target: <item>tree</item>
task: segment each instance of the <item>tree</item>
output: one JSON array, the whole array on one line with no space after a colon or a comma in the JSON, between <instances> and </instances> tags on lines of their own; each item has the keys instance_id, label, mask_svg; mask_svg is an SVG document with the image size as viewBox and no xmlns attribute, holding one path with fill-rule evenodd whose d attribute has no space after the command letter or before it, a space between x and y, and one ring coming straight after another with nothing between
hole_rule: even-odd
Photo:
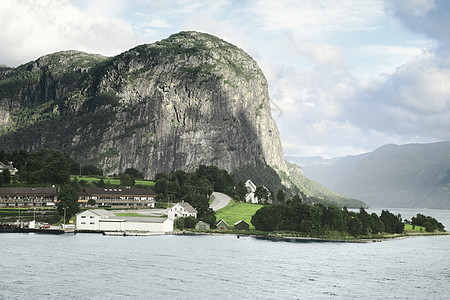
<instances>
[{"instance_id":1,"label":"tree","mask_svg":"<svg viewBox=\"0 0 450 300\"><path fill-rule=\"evenodd\" d=\"M255 227L255 229L263 231L271 231L281 229L279 225L280 225L281 217L280 219L281 206L277 205L271 205L265 206L256 211L256 212L252 217L251 222Z\"/></svg>"},{"instance_id":2,"label":"tree","mask_svg":"<svg viewBox=\"0 0 450 300\"><path fill-rule=\"evenodd\" d=\"M87 203L89 206L95 206L96 205L96 201L93 199L89 199Z\"/></svg>"},{"instance_id":3,"label":"tree","mask_svg":"<svg viewBox=\"0 0 450 300\"><path fill-rule=\"evenodd\" d=\"M184 228L184 218L182 217L178 217L180 218L175 219L174 223L174 227L178 229L183 230Z\"/></svg>"},{"instance_id":4,"label":"tree","mask_svg":"<svg viewBox=\"0 0 450 300\"><path fill-rule=\"evenodd\" d=\"M264 203L268 203L268 202L270 198L270 193L268 189L262 186L258 186L256 189L255 193L254 193L256 198L257 198L259 202Z\"/></svg>"},{"instance_id":5,"label":"tree","mask_svg":"<svg viewBox=\"0 0 450 300\"><path fill-rule=\"evenodd\" d=\"M127 168L124 173L124 174L128 174L132 176L137 179L144 179L144 176L142 172L134 168Z\"/></svg>"},{"instance_id":6,"label":"tree","mask_svg":"<svg viewBox=\"0 0 450 300\"><path fill-rule=\"evenodd\" d=\"M10 170L4 169L6 170L3 170L1 174L2 180L1 179L2 183L3 184L9 184L11 181L11 175L9 171Z\"/></svg>"},{"instance_id":7,"label":"tree","mask_svg":"<svg viewBox=\"0 0 450 300\"><path fill-rule=\"evenodd\" d=\"M443 231L444 231L444 225L436 220L436 219L430 216L426 216L420 213L411 219L411 225L416 226L424 226L427 232L432 232L436 230Z\"/></svg>"},{"instance_id":8,"label":"tree","mask_svg":"<svg viewBox=\"0 0 450 300\"><path fill-rule=\"evenodd\" d=\"M404 225L401 217L399 213L397 216L391 213L387 210L383 210L380 216L380 220L384 223L384 228L386 232L391 233L402 233L404 229Z\"/></svg>"},{"instance_id":9,"label":"tree","mask_svg":"<svg viewBox=\"0 0 450 300\"><path fill-rule=\"evenodd\" d=\"M64 209L65 213L66 220L70 219L74 215L79 212L79 205L78 200L79 198L77 190L73 186L69 184L61 185L58 199L57 210L60 216L64 216Z\"/></svg>"},{"instance_id":10,"label":"tree","mask_svg":"<svg viewBox=\"0 0 450 300\"><path fill-rule=\"evenodd\" d=\"M120 177L120 185L123 186L134 186L135 184L135 180L133 176L129 174L122 174Z\"/></svg>"},{"instance_id":11,"label":"tree","mask_svg":"<svg viewBox=\"0 0 450 300\"><path fill-rule=\"evenodd\" d=\"M279 189L277 193L277 199L276 197L277 202L284 202L285 200L285 194L283 190L281 189Z\"/></svg>"},{"instance_id":12,"label":"tree","mask_svg":"<svg viewBox=\"0 0 450 300\"><path fill-rule=\"evenodd\" d=\"M103 178L101 179L100 180L95 182L95 185L98 187L105 188L106 186L105 182L104 182Z\"/></svg>"},{"instance_id":13,"label":"tree","mask_svg":"<svg viewBox=\"0 0 450 300\"><path fill-rule=\"evenodd\" d=\"M366 212L364 208L361 207L360 210L358 217L361 222L362 228L361 228L363 236L364 235L370 234L369 233L371 229L371 219L370 215Z\"/></svg>"},{"instance_id":14,"label":"tree","mask_svg":"<svg viewBox=\"0 0 450 300\"><path fill-rule=\"evenodd\" d=\"M236 194L240 201L245 201L245 196L246 196L248 192L246 187L245 186L245 182L243 180L239 180L237 184L235 190L236 190Z\"/></svg>"},{"instance_id":15,"label":"tree","mask_svg":"<svg viewBox=\"0 0 450 300\"><path fill-rule=\"evenodd\" d=\"M362 234L362 224L359 218L358 218L354 216L350 216L347 223L348 229L348 233L356 237Z\"/></svg>"},{"instance_id":16,"label":"tree","mask_svg":"<svg viewBox=\"0 0 450 300\"><path fill-rule=\"evenodd\" d=\"M198 221L195 217L191 216L189 216L184 218L184 227L187 228L195 228L196 225Z\"/></svg>"},{"instance_id":17,"label":"tree","mask_svg":"<svg viewBox=\"0 0 450 300\"><path fill-rule=\"evenodd\" d=\"M96 166L91 164L87 165L81 166L81 174L84 175L96 175L103 176L103 170Z\"/></svg>"}]
</instances>

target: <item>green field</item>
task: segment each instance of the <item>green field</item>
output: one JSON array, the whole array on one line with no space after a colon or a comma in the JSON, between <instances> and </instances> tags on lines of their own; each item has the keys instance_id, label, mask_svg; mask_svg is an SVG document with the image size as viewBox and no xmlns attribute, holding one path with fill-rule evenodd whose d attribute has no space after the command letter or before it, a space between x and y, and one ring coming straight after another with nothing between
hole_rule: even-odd
<instances>
[{"instance_id":1,"label":"green field","mask_svg":"<svg viewBox=\"0 0 450 300\"><path fill-rule=\"evenodd\" d=\"M225 220L232 229L233 224L240 220L244 220L246 222L250 225L250 229L254 229L254 227L251 223L251 219L255 212L263 206L263 205L247 203L236 202L232 200L229 205L224 208L217 211L216 214L217 221L221 219Z\"/></svg>"},{"instance_id":2,"label":"green field","mask_svg":"<svg viewBox=\"0 0 450 300\"><path fill-rule=\"evenodd\" d=\"M414 230L412 227L414 226L407 224L404 225L404 230L407 231L413 231L422 232L426 232L426 231L425 227L419 226L415 226Z\"/></svg>"},{"instance_id":3,"label":"green field","mask_svg":"<svg viewBox=\"0 0 450 300\"><path fill-rule=\"evenodd\" d=\"M86 181L90 184L94 182L98 181L103 178L103 182L104 181L106 185L119 186L120 184L120 179L115 178L111 178L96 176L84 176L72 175L71 177L72 181L76 176L79 181L81 180L85 180ZM143 187L154 188L155 182L150 180L135 180L135 185Z\"/></svg>"}]
</instances>

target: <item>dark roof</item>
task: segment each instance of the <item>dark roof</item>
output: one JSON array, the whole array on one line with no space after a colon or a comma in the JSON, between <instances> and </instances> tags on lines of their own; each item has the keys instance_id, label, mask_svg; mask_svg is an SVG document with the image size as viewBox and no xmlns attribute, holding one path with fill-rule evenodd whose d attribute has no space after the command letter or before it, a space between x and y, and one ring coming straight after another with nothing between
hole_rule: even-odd
<instances>
[{"instance_id":1,"label":"dark roof","mask_svg":"<svg viewBox=\"0 0 450 300\"><path fill-rule=\"evenodd\" d=\"M223 223L227 226L229 226L225 220L222 219L220 220L216 223L216 226L220 224L221 223Z\"/></svg>"},{"instance_id":2,"label":"dark roof","mask_svg":"<svg viewBox=\"0 0 450 300\"><path fill-rule=\"evenodd\" d=\"M42 195L57 195L57 189L54 187L34 187L36 188L30 187L0 187L0 195L27 195L31 196Z\"/></svg>"},{"instance_id":3,"label":"dark roof","mask_svg":"<svg viewBox=\"0 0 450 300\"><path fill-rule=\"evenodd\" d=\"M123 186L116 188L87 188L83 189L83 191L79 193L79 195L94 196L146 196L144 197L152 196L156 196L156 193L152 189L142 188L137 188L133 186Z\"/></svg>"},{"instance_id":4,"label":"dark roof","mask_svg":"<svg viewBox=\"0 0 450 300\"><path fill-rule=\"evenodd\" d=\"M235 226L241 223L245 223L246 225L250 225L248 223L243 220L241 220L239 221L235 223L234 222L234 226Z\"/></svg>"},{"instance_id":5,"label":"dark roof","mask_svg":"<svg viewBox=\"0 0 450 300\"><path fill-rule=\"evenodd\" d=\"M178 204L182 206L188 213L198 213L198 211L194 208L187 202L179 202Z\"/></svg>"}]
</instances>

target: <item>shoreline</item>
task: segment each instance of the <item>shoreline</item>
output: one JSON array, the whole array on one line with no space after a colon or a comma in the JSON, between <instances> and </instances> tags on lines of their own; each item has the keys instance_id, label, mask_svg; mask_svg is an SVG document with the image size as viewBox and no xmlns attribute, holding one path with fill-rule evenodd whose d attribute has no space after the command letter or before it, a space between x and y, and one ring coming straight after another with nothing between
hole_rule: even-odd
<instances>
[{"instance_id":1,"label":"shoreline","mask_svg":"<svg viewBox=\"0 0 450 300\"><path fill-rule=\"evenodd\" d=\"M388 241L404 239L416 237L448 236L450 236L450 231L430 233L412 233L392 234L380 236L376 236L356 238L328 237L300 236L296 236L273 234L261 234L245 232L231 232L195 231L185 230L183 231L175 231L173 235L211 235L215 236L224 235L230 235L237 236L237 238L244 237L251 237L261 239L276 241L297 242L322 242L345 243L366 243Z\"/></svg>"},{"instance_id":2,"label":"shoreline","mask_svg":"<svg viewBox=\"0 0 450 300\"><path fill-rule=\"evenodd\" d=\"M238 239L242 237L244 238L249 237L262 240L267 240L276 242L280 241L289 242L314 242L321 243L325 242L332 243L366 243L388 241L419 237L446 236L450 236L450 231L432 233L428 232L418 233L411 233L393 234L377 236L361 237L357 238L351 237L342 237L338 236L332 237L328 237L293 235L278 233L270 233L242 231L243 232L235 231L207 231L187 230L167 232L139 232L135 231L131 232L123 232L117 231L113 232L93 231L76 231L64 232L64 230L35 229L21 228L0 229L0 233L28 233L51 234L64 234L91 233L109 236L148 236L171 235L207 235L216 236L227 235L236 236Z\"/></svg>"}]
</instances>

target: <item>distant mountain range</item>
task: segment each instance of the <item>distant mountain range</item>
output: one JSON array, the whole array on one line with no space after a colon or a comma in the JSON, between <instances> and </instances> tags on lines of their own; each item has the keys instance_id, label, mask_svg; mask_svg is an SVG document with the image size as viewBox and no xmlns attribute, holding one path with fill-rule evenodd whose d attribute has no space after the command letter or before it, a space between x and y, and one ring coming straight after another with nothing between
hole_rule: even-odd
<instances>
[{"instance_id":1,"label":"distant mountain range","mask_svg":"<svg viewBox=\"0 0 450 300\"><path fill-rule=\"evenodd\" d=\"M285 157L289 161L298 164L302 167L305 176L340 194L363 201L372 207L430 208L450 209L450 141L426 144L385 145L372 152L354 156L350 156L329 160L318 157L311 158L293 157Z\"/></svg>"}]
</instances>

